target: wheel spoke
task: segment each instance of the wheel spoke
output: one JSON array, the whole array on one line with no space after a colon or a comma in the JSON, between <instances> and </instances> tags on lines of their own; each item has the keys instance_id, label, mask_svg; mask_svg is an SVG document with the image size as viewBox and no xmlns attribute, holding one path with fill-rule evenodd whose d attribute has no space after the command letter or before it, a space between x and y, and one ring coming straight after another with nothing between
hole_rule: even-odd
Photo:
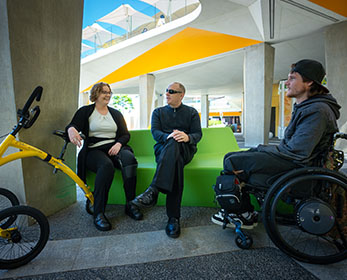
<instances>
[{"instance_id":1,"label":"wheel spoke","mask_svg":"<svg viewBox=\"0 0 347 280\"><path fill-rule=\"evenodd\" d=\"M341 209L346 209L346 189L347 183L342 183L341 179L323 175L312 175L307 175L289 179L281 185L277 187L277 191L272 191L272 197L267 197L265 213L269 213L265 217L268 221L265 225L271 239L281 250L295 258L302 261L318 263L329 263L338 261L346 258L347 254L346 238L345 234L346 220L346 211L341 211ZM335 199L342 194L343 198ZM336 214L342 215L341 220Z\"/></svg>"},{"instance_id":2,"label":"wheel spoke","mask_svg":"<svg viewBox=\"0 0 347 280\"><path fill-rule=\"evenodd\" d=\"M6 219L15 215L15 221L12 221L10 226L6 229L9 233L9 238L0 238L0 269L6 269L18 267L28 262L39 254L44 247L48 239L49 231L49 225L46 217L38 210L27 206L17 206L6 209L0 212L0 224Z\"/></svg>"}]
</instances>

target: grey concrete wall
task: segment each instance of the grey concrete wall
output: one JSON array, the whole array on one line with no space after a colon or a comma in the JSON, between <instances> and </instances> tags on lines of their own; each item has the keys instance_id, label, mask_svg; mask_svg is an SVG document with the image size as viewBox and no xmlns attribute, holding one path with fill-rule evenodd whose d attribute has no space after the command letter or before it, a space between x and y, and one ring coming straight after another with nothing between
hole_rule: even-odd
<instances>
[{"instance_id":1,"label":"grey concrete wall","mask_svg":"<svg viewBox=\"0 0 347 280\"><path fill-rule=\"evenodd\" d=\"M7 5L7 0L0 0L0 63L1 67L0 76L0 120L1 118L0 127L0 137L11 131L16 121L16 111L13 85L9 38L8 28ZM24 203L26 199L25 198L24 186L21 161L17 160L0 167L0 176L1 180L0 187L8 189L14 193L19 198L20 202ZM5 155L18 151L17 149L10 148ZM6 138L2 137L0 141L2 141Z\"/></svg>"},{"instance_id":2,"label":"grey concrete wall","mask_svg":"<svg viewBox=\"0 0 347 280\"><path fill-rule=\"evenodd\" d=\"M337 99L338 103L342 106L341 112L341 116L338 122L341 132L347 133L347 116L346 112L347 104L347 21L344 22L332 25L326 29L325 34L325 45L326 67L328 87L333 96ZM337 148L343 148L344 151L347 152L347 141L340 140L337 144Z\"/></svg>"},{"instance_id":3,"label":"grey concrete wall","mask_svg":"<svg viewBox=\"0 0 347 280\"><path fill-rule=\"evenodd\" d=\"M244 68L244 127L245 146L256 146L259 144L268 144L270 126L271 106L272 90L274 66L274 48L265 43L263 43L248 47L245 51Z\"/></svg>"},{"instance_id":4,"label":"grey concrete wall","mask_svg":"<svg viewBox=\"0 0 347 280\"><path fill-rule=\"evenodd\" d=\"M8 25L13 78L13 84L16 108L21 108L32 91L38 84L44 88L40 104L41 114L35 124L29 129L20 131L19 139L31 144L53 155L58 156L63 143L61 139L51 134L54 129L63 129L71 119L78 106L80 55L80 51L83 9L83 0L25 0L7 0ZM72 203L76 200L76 191L74 182L64 174L52 175L53 168L42 161L32 158L22 160L26 200L27 204L38 208L48 215L54 213ZM66 157L66 163L75 169L75 153L71 146Z\"/></svg>"}]
</instances>

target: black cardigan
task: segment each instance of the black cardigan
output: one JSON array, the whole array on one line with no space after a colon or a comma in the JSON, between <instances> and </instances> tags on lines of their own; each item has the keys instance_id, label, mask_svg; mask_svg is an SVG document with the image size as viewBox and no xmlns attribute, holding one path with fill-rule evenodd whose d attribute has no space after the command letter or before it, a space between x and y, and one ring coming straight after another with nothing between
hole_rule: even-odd
<instances>
[{"instance_id":1,"label":"black cardigan","mask_svg":"<svg viewBox=\"0 0 347 280\"><path fill-rule=\"evenodd\" d=\"M86 179L86 159L87 151L89 143L89 117L93 112L95 108L95 103L90 105L84 106L78 109L69 125L66 128L66 132L70 127L74 127L78 131L83 133L86 137L83 146L78 155L77 168L77 174L85 183ZM117 130L116 134L115 143L118 142L122 144L122 148L126 146L130 138L130 134L128 131L123 115L117 110L113 108L107 107L110 113L117 126Z\"/></svg>"},{"instance_id":2,"label":"black cardigan","mask_svg":"<svg viewBox=\"0 0 347 280\"><path fill-rule=\"evenodd\" d=\"M152 114L151 125L151 132L155 141L157 142L154 147L155 153L156 155L162 148L162 147L167 140L167 137L176 129L185 132L189 137L189 148L194 155L197 150L197 144L202 137L202 133L201 129L200 118L198 112L192 107L182 104L177 108L173 108L168 105L161 107L155 109Z\"/></svg>"}]
</instances>

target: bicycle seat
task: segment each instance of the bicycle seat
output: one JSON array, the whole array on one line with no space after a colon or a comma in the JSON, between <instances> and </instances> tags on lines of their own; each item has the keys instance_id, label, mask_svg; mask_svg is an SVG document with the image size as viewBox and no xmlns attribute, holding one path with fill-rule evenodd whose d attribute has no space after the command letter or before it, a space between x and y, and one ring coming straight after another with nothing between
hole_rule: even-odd
<instances>
[{"instance_id":1,"label":"bicycle seat","mask_svg":"<svg viewBox=\"0 0 347 280\"><path fill-rule=\"evenodd\" d=\"M70 141L68 136L66 132L61 130L54 130L53 133L55 135L61 137L64 141L68 142Z\"/></svg>"}]
</instances>

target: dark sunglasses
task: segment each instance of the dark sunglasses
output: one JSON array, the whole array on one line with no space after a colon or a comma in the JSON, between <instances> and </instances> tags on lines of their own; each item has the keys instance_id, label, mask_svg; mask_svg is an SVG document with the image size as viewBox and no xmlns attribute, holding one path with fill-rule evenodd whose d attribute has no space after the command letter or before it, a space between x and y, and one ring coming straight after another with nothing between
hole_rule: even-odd
<instances>
[{"instance_id":1,"label":"dark sunglasses","mask_svg":"<svg viewBox=\"0 0 347 280\"><path fill-rule=\"evenodd\" d=\"M166 89L166 93L167 92L170 94L183 93L181 91L177 91L170 89Z\"/></svg>"}]
</instances>

